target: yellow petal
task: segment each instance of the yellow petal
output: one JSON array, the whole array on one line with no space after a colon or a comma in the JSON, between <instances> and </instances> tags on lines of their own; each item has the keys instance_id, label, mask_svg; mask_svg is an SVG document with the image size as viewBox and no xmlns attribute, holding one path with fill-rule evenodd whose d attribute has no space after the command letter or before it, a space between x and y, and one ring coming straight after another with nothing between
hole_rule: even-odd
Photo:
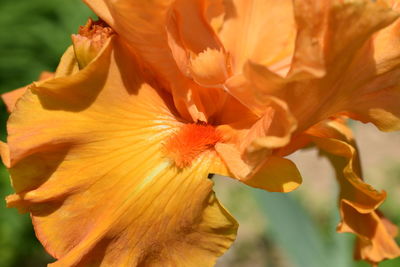
<instances>
[{"instance_id":1,"label":"yellow petal","mask_svg":"<svg viewBox=\"0 0 400 267\"><path fill-rule=\"evenodd\" d=\"M67 49L62 56L55 72L54 77L63 77L71 75L79 71L79 68L78 63L76 59L75 52L72 45L67 48Z\"/></svg>"},{"instance_id":2,"label":"yellow petal","mask_svg":"<svg viewBox=\"0 0 400 267\"><path fill-rule=\"evenodd\" d=\"M272 192L289 192L294 190L302 183L302 178L297 168L293 162L287 159L279 157L273 156L269 156L266 160L255 172L248 177L242 181L247 184L253 187L260 188Z\"/></svg>"},{"instance_id":3,"label":"yellow petal","mask_svg":"<svg viewBox=\"0 0 400 267\"><path fill-rule=\"evenodd\" d=\"M10 171L16 193L7 199L9 205L31 213L37 236L50 254L59 260L50 266L87 266L98 265L111 266L213 266L217 257L227 249L235 238L237 223L217 201L212 191L212 182L206 177L219 159L214 151L209 150L198 156L191 166L183 169L177 168L163 152L163 144L171 134L183 125L172 114L170 96L151 87L143 81L140 70L129 49L118 37L114 36L95 60L82 70L72 75L37 83L23 96L18 106L10 117L8 145L10 152Z\"/></svg>"}]
</instances>

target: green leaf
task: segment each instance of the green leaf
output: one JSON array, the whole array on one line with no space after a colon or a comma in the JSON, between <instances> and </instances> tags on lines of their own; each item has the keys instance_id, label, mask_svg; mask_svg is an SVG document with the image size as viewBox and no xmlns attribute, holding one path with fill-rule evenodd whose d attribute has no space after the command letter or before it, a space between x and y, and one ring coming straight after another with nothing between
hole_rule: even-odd
<instances>
[{"instance_id":1,"label":"green leaf","mask_svg":"<svg viewBox=\"0 0 400 267\"><path fill-rule=\"evenodd\" d=\"M267 218L270 232L265 234L270 233L275 240L288 255L295 266L302 267L312 267L331 266L325 249L325 245L319 232L307 212L294 198L287 194L277 193L272 193L259 190L254 190L254 196L261 210Z\"/></svg>"}]
</instances>

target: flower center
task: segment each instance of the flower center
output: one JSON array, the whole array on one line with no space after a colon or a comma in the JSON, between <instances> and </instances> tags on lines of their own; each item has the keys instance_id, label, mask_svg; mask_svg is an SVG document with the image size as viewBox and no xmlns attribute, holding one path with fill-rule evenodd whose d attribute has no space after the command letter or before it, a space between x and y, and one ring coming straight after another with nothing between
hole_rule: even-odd
<instances>
[{"instance_id":1,"label":"flower center","mask_svg":"<svg viewBox=\"0 0 400 267\"><path fill-rule=\"evenodd\" d=\"M165 144L166 155L174 162L177 167L182 168L190 166L193 160L197 158L201 153L209 149L212 149L217 142L221 140L221 136L217 130L212 126L202 122L196 123L186 124L177 132L170 137Z\"/></svg>"}]
</instances>

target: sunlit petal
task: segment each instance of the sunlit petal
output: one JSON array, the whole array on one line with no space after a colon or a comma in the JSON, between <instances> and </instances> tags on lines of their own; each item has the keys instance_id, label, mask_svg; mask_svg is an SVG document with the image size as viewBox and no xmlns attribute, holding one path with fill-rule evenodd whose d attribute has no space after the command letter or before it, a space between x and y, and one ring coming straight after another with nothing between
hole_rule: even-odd
<instances>
[{"instance_id":1,"label":"sunlit petal","mask_svg":"<svg viewBox=\"0 0 400 267\"><path fill-rule=\"evenodd\" d=\"M128 48L117 38L112 38L100 56L84 69L72 75L34 84L22 98L10 118L8 146L10 154L10 171L16 193L7 198L8 206L31 212L37 235L49 253L59 260L53 266L86 266L96 264L111 264L121 266L156 266L162 264L168 266L213 266L217 257L227 249L235 238L237 224L218 202L211 189L212 183L206 176L219 164L217 154L210 149L198 156L189 167L182 170L175 165L165 153L163 145L171 134L182 127L171 110L171 99L151 87L142 80L139 69Z\"/></svg>"}]
</instances>

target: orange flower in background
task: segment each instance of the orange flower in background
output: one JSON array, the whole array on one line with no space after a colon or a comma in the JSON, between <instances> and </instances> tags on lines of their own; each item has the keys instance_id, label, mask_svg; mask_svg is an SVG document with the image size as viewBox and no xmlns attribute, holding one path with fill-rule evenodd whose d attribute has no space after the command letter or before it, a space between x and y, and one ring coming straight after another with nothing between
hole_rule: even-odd
<instances>
[{"instance_id":1,"label":"orange flower in background","mask_svg":"<svg viewBox=\"0 0 400 267\"><path fill-rule=\"evenodd\" d=\"M334 164L340 189L339 204L341 220L337 231L357 234L356 257L374 264L400 255L400 249L393 239L397 229L377 209L387 196L363 182L355 143L344 118L349 117L365 122L371 122L384 131L400 130L400 25L397 1L375 1L362 0L344 1L206 0L114 0L85 0L101 19L81 27L53 75L3 97L11 113L8 123L8 141L0 147L3 161L9 169L15 193L7 198L8 206L30 213L38 237L48 252L57 259L53 266L213 266L218 256L222 255L235 239L238 224L216 199L208 174L215 173L233 177L251 186L275 192L289 192L301 185L301 177L294 163L284 157L310 144L315 144Z\"/></svg>"}]
</instances>

